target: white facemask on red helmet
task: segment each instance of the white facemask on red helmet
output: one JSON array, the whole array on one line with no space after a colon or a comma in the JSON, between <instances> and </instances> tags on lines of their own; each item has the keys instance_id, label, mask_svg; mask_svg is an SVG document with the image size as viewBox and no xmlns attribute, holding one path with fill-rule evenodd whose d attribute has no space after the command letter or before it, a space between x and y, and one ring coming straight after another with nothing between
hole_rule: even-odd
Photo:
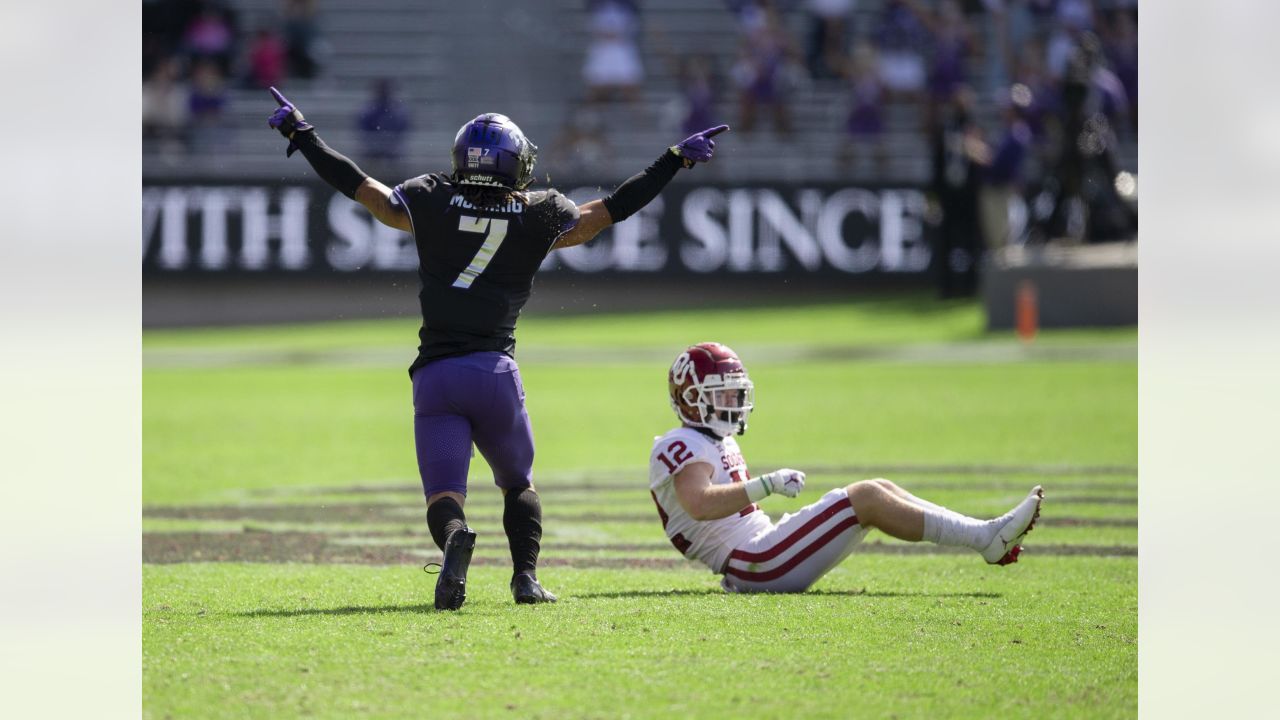
<instances>
[{"instance_id":1,"label":"white facemask on red helmet","mask_svg":"<svg viewBox=\"0 0 1280 720\"><path fill-rule=\"evenodd\" d=\"M669 372L669 391L672 407L685 425L707 429L721 437L745 432L748 417L753 407L753 386L741 361L733 350L719 343L707 342L691 346L676 358Z\"/></svg>"}]
</instances>

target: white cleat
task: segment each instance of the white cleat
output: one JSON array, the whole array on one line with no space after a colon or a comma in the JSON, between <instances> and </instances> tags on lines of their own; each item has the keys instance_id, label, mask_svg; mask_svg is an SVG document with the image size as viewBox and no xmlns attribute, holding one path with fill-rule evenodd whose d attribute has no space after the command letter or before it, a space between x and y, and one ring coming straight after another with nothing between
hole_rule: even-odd
<instances>
[{"instance_id":1,"label":"white cleat","mask_svg":"<svg viewBox=\"0 0 1280 720\"><path fill-rule=\"evenodd\" d=\"M1009 514L1009 518L1000 526L991 542L981 552L988 564L1006 565L1016 562L1022 549L1020 543L1027 533L1031 531L1040 514L1040 507L1043 497L1042 487L1037 485L1021 503Z\"/></svg>"}]
</instances>

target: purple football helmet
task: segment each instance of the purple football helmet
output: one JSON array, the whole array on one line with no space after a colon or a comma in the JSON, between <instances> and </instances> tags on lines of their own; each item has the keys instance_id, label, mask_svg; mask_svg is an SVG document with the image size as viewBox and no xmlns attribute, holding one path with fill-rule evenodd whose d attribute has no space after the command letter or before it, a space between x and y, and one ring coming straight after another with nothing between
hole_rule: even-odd
<instances>
[{"instance_id":1,"label":"purple football helmet","mask_svg":"<svg viewBox=\"0 0 1280 720\"><path fill-rule=\"evenodd\" d=\"M452 150L454 181L460 184L499 187L517 190L525 189L533 180L532 172L538 148L530 142L518 126L505 115L485 112L460 128L455 138Z\"/></svg>"}]
</instances>

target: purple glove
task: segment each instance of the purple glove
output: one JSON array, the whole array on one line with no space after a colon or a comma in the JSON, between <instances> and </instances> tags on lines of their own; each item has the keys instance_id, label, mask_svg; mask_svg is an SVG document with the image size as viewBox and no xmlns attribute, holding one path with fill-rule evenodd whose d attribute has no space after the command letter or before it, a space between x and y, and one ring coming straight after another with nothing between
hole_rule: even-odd
<instances>
[{"instance_id":1,"label":"purple glove","mask_svg":"<svg viewBox=\"0 0 1280 720\"><path fill-rule=\"evenodd\" d=\"M285 137L291 141L285 153L288 158L299 148L293 140L295 132L313 130L314 126L307 122L300 111L274 87L270 87L269 90L279 106L268 119L268 125L276 129Z\"/></svg>"},{"instance_id":2,"label":"purple glove","mask_svg":"<svg viewBox=\"0 0 1280 720\"><path fill-rule=\"evenodd\" d=\"M708 162L712 157L715 144L711 138L730 129L728 125L719 125L691 136L670 149L674 154L682 158L685 168L690 168L697 162Z\"/></svg>"}]
</instances>

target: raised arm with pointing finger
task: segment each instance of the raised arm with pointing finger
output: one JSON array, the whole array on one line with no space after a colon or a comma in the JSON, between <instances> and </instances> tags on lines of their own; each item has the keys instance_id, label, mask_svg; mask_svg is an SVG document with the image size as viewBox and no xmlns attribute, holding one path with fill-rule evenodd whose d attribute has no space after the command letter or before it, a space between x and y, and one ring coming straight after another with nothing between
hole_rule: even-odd
<instances>
[{"instance_id":1,"label":"raised arm with pointing finger","mask_svg":"<svg viewBox=\"0 0 1280 720\"><path fill-rule=\"evenodd\" d=\"M391 188L365 174L355 163L323 142L312 124L306 121L301 111L274 87L270 91L279 107L268 119L269 126L276 129L290 141L286 151L287 158L299 149L320 178L340 192L363 205L382 223L408 232L412 230L409 218L403 207L394 202ZM728 125L719 125L691 136L670 148L647 169L624 182L609 197L586 203L579 208L581 218L575 227L558 239L553 249L578 245L589 241L611 224L622 221L652 201L681 168L691 168L697 163L711 160L715 146L714 137L730 129Z\"/></svg>"},{"instance_id":2,"label":"raised arm with pointing finger","mask_svg":"<svg viewBox=\"0 0 1280 720\"><path fill-rule=\"evenodd\" d=\"M365 174L353 161L329 147L321 139L312 124L306 121L302 113L277 88L271 87L270 92L279 106L268 120L268 125L276 129L290 141L286 151L287 158L299 149L320 178L340 192L366 207L374 217L384 224L407 232L411 231L410 219L404 208L393 203L390 188Z\"/></svg>"},{"instance_id":3,"label":"raised arm with pointing finger","mask_svg":"<svg viewBox=\"0 0 1280 720\"><path fill-rule=\"evenodd\" d=\"M651 202L671 180L680 168L692 168L696 162L707 162L712 158L715 142L711 138L730 129L728 125L720 125L695 134L669 149L644 171L626 180L610 195L600 200L588 202L581 207L583 219L578 228L562 237L555 247L563 248L588 242L607 226L624 220Z\"/></svg>"}]
</instances>

